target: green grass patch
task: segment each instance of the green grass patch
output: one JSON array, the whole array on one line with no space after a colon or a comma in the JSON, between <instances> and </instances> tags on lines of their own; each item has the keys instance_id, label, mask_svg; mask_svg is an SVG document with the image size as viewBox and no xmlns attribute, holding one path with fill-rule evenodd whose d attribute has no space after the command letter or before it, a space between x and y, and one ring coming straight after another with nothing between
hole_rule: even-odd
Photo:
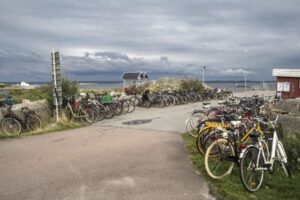
<instances>
[{"instance_id":1,"label":"green grass patch","mask_svg":"<svg viewBox=\"0 0 300 200\"><path fill-rule=\"evenodd\" d=\"M69 122L63 121L57 123L55 122L48 123L47 125L46 125L41 129L33 131L28 131L22 132L18 135L14 136L8 136L0 130L0 139L13 138L23 137L26 136L39 135L56 132L73 129L78 128L85 127L85 125L84 124L72 121L67 121Z\"/></svg>"},{"instance_id":2,"label":"green grass patch","mask_svg":"<svg viewBox=\"0 0 300 200\"><path fill-rule=\"evenodd\" d=\"M186 133L182 136L185 143L186 150L190 158L196 166L205 176L212 194L214 196L218 199L243 200L250 199L262 199L266 200L271 199L300 199L300 173L295 156L295 152L300 152L296 149L300 147L300 142L297 140L288 139L284 141L285 147L288 153L292 169L292 178L288 178L284 173L281 167L280 163L276 162L273 174L266 172L264 178L263 184L261 188L257 192L253 193L249 193L244 189L239 177L239 170L237 166L235 166L233 172L228 176L218 180L210 178L207 174L205 168L204 161L204 157L200 155L196 147L196 143L195 139Z\"/></svg>"}]
</instances>

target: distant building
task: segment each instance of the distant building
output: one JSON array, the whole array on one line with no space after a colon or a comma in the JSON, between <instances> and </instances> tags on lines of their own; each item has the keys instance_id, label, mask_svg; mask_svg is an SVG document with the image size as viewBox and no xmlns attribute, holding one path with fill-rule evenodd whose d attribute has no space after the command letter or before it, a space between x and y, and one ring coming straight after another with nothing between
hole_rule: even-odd
<instances>
[{"instance_id":1,"label":"distant building","mask_svg":"<svg viewBox=\"0 0 300 200\"><path fill-rule=\"evenodd\" d=\"M123 88L124 90L134 86L138 86L143 84L149 81L147 80L149 79L147 73L141 72L126 72L124 73L123 73L122 77L121 77L123 81Z\"/></svg>"},{"instance_id":2,"label":"distant building","mask_svg":"<svg viewBox=\"0 0 300 200\"><path fill-rule=\"evenodd\" d=\"M273 69L272 74L273 76L277 77L277 93L279 93L283 99L286 99L300 97L300 69Z\"/></svg>"}]
</instances>

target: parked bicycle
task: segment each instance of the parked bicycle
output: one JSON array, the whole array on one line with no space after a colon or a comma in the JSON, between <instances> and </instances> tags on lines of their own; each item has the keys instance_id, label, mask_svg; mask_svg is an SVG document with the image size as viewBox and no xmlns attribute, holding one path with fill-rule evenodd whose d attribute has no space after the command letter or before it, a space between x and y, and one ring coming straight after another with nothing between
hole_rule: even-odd
<instances>
[{"instance_id":1,"label":"parked bicycle","mask_svg":"<svg viewBox=\"0 0 300 200\"><path fill-rule=\"evenodd\" d=\"M65 98L66 104L64 112L66 117L71 120L73 119L78 120L85 124L89 124L98 120L97 116L98 117L99 117L98 112L93 106L79 102L74 98Z\"/></svg>"},{"instance_id":2,"label":"parked bicycle","mask_svg":"<svg viewBox=\"0 0 300 200\"><path fill-rule=\"evenodd\" d=\"M42 122L40 117L33 110L29 110L28 107L25 107L21 108L22 113L22 117L19 117L12 109L12 105L9 105L5 108L1 109L4 118L1 122L1 127L4 132L7 136L15 136L19 134L23 131L33 131L42 128Z\"/></svg>"},{"instance_id":3,"label":"parked bicycle","mask_svg":"<svg viewBox=\"0 0 300 200\"><path fill-rule=\"evenodd\" d=\"M263 182L264 176L264 172L267 171L273 172L274 168L274 162L279 161L286 176L291 177L291 174L287 157L286 152L282 143L279 139L276 129L277 122L278 118L278 114L274 121L266 122L260 119L257 119L259 122L271 127L271 132L274 136L270 138L272 142L270 153L268 150L270 154L270 158L266 155L263 143L264 140L260 138L256 133L252 134L251 137L258 141L254 144L250 145L245 149L244 149L240 155L240 178L243 185L246 190L250 192L254 192L258 190L261 186ZM281 129L279 134L283 136L283 133ZM282 114L288 114L283 112Z\"/></svg>"}]
</instances>

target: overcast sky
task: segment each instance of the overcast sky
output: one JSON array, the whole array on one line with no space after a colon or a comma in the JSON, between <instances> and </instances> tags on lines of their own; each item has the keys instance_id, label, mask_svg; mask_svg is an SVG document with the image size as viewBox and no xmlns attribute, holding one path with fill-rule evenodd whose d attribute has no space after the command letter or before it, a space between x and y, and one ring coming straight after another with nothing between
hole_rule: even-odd
<instances>
[{"instance_id":1,"label":"overcast sky","mask_svg":"<svg viewBox=\"0 0 300 200\"><path fill-rule=\"evenodd\" d=\"M300 68L300 0L253 0L249 1L207 0L104 0L83 1L79 0L0 0L0 82L7 81L46 81L50 80L51 65L50 54L53 48L61 53L61 62L64 75L77 80L119 80L121 75L125 71L144 71L149 73L151 78L156 78L160 76L185 76L202 78L202 66L206 66L206 80L236 80L243 79L243 73L251 80L272 80L272 68Z\"/></svg>"}]
</instances>

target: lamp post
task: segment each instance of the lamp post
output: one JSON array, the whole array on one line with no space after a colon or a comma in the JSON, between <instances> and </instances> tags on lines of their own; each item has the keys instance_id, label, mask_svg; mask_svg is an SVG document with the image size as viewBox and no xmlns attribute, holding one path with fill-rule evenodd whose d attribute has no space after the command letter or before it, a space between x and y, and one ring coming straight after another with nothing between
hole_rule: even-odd
<instances>
[{"instance_id":1,"label":"lamp post","mask_svg":"<svg viewBox=\"0 0 300 200\"><path fill-rule=\"evenodd\" d=\"M244 63L244 67L245 71L243 72L244 78L244 87L245 93L247 91L247 87L246 72L246 55L248 52L247 48L246 50L245 48L243 52L245 53Z\"/></svg>"},{"instance_id":2,"label":"lamp post","mask_svg":"<svg viewBox=\"0 0 300 200\"><path fill-rule=\"evenodd\" d=\"M203 68L202 71L202 77L203 87L205 83L205 72L206 66L201 67ZM207 43L205 42L203 43L202 44L203 49L205 49L205 48L207 45Z\"/></svg>"},{"instance_id":3,"label":"lamp post","mask_svg":"<svg viewBox=\"0 0 300 200\"><path fill-rule=\"evenodd\" d=\"M204 87L205 79L205 72L206 66L203 66L202 75L203 85Z\"/></svg>"},{"instance_id":4,"label":"lamp post","mask_svg":"<svg viewBox=\"0 0 300 200\"><path fill-rule=\"evenodd\" d=\"M244 78L244 87L245 93L247 91L247 87L246 74L247 73L243 72Z\"/></svg>"}]
</instances>

